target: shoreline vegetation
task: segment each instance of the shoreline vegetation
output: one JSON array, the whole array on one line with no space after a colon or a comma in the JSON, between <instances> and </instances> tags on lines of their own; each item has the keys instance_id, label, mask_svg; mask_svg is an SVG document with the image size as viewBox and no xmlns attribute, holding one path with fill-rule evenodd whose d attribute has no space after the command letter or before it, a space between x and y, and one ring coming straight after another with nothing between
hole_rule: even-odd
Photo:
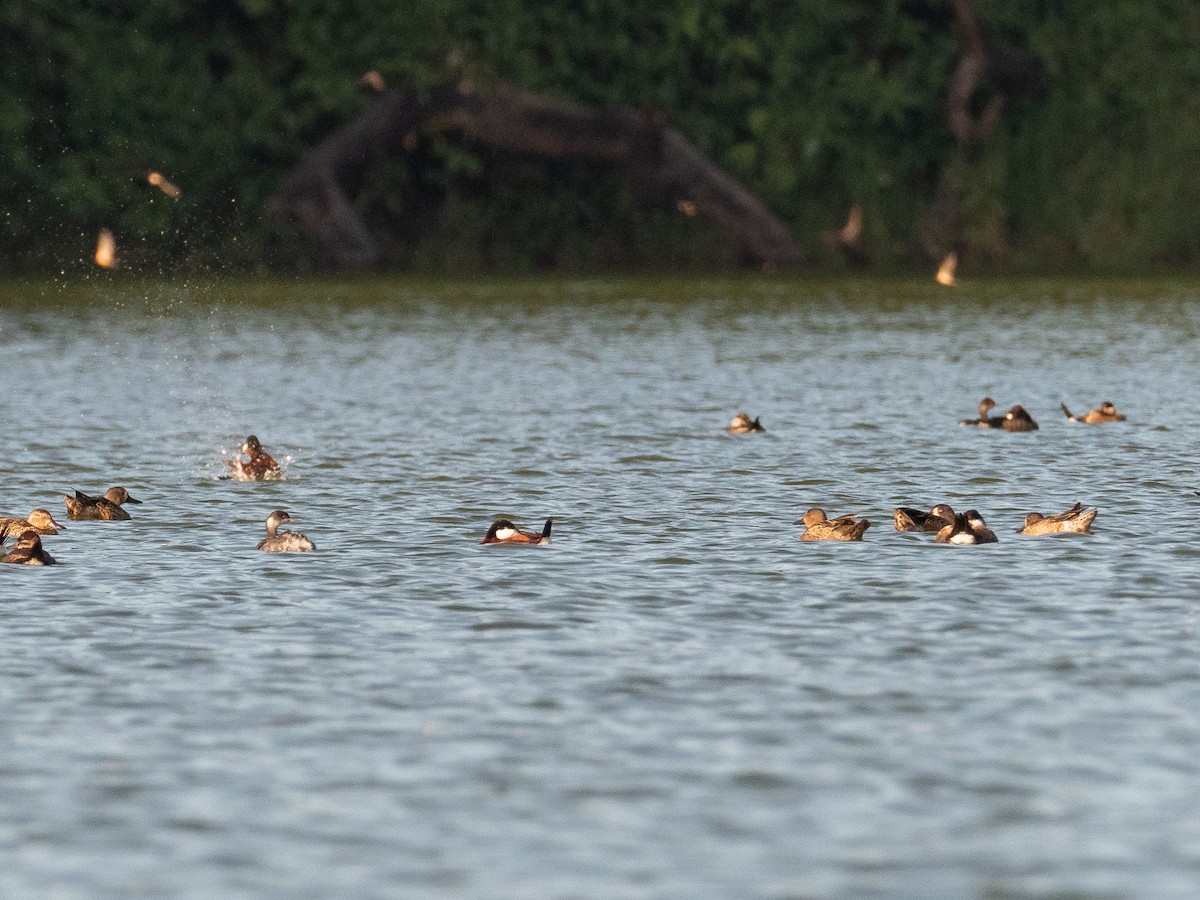
<instances>
[{"instance_id":1,"label":"shoreline vegetation","mask_svg":"<svg viewBox=\"0 0 1200 900\"><path fill-rule=\"evenodd\" d=\"M801 8L758 0L709 0L671 8L602 1L577 9L435 0L400 5L358 0L329 9L295 10L257 0L210 4L32 0L0 16L0 31L11 51L1 65L0 138L8 172L0 187L0 276L94 271L97 236L107 234L114 271L139 275L274 274L369 271L425 275L768 272L931 274L942 255L956 253L960 276L1183 273L1200 270L1200 174L1191 163L1199 149L1200 11L1188 1L1055 7L984 0L849 1ZM645 142L621 154L581 153L547 152L546 132L526 129L524 140L509 140L516 117L435 107L391 130L372 127L372 112L401 90L426 100L446 87L483 99L510 90L547 109L591 111L593 124L616 111ZM322 239L322 229L339 218L309 199L282 211L272 199L332 136L357 130L358 139L331 162L344 218L372 250L358 262ZM731 224L729 209L751 209L733 189L720 195L738 202L713 205L713 185L734 186L768 212ZM777 258L756 249L755 234L772 225ZM559 145L572 126L560 118Z\"/></svg>"}]
</instances>

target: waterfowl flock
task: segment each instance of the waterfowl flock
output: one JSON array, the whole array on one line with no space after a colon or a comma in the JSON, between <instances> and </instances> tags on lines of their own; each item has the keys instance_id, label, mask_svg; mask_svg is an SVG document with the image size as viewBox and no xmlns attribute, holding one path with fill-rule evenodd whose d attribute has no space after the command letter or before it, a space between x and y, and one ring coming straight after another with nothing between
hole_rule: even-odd
<instances>
[{"instance_id":1,"label":"waterfowl flock","mask_svg":"<svg viewBox=\"0 0 1200 900\"><path fill-rule=\"evenodd\" d=\"M898 507L892 510L895 532L933 533L937 544L968 545L998 542L998 537L975 508L958 513L944 501L928 508ZM0 518L0 562L42 566L55 564L55 559L42 547L41 536L53 536L65 529L47 509L35 507L27 517L7 516ZM132 519L125 504L142 504L122 486L113 486L97 497L78 490L63 497L68 519L75 521L126 521ZM861 541L872 523L865 517L847 514L830 518L822 507L812 507L795 524L805 526L800 541ZM284 470L252 433L241 446L237 456L222 461L228 472L218 477L222 480L268 481L285 479ZM1089 533L1099 510L1077 503L1061 513L1028 512L1018 533L1033 536L1067 533ZM308 552L316 550L316 544L304 534L279 527L295 520L285 509L274 509L265 520L266 535L255 548L268 553ZM1014 404L1004 416L988 415L997 404L987 396L978 403L978 418L960 420L959 425L1019 432L1038 430L1038 425L1022 406ZM480 542L485 545L512 544L543 547L551 542L552 519L547 518L541 531L522 530L506 518L493 521ZM1064 403L1061 407L1069 422L1095 424L1126 421L1109 400L1080 417L1072 414ZM765 432L759 417L739 412L724 431L736 435ZM5 554L3 544L15 537L15 546Z\"/></svg>"},{"instance_id":2,"label":"waterfowl flock","mask_svg":"<svg viewBox=\"0 0 1200 900\"><path fill-rule=\"evenodd\" d=\"M913 507L898 507L893 510L894 529L898 532L934 533L936 544L972 545L997 542L998 538L977 510L971 509L957 514L948 503L938 503L925 510ZM846 514L830 519L821 507L813 507L793 524L806 526L800 537L802 541L861 541L870 524L868 519ZM1098 513L1096 508L1087 509L1080 502L1061 513L1046 514L1029 512L1017 533L1031 536L1066 533L1091 533L1091 526ZM990 397L983 397L978 406L978 418L960 420L959 425L1015 432L1038 431L1038 424L1023 406L1013 405L1003 417L988 415L997 403ZM1125 421L1126 417L1117 411L1113 403L1106 401L1097 408L1078 418L1071 414L1065 403L1060 405L1069 421L1090 424ZM733 435L764 431L758 417L751 419L747 413L739 413L725 432Z\"/></svg>"}]
</instances>

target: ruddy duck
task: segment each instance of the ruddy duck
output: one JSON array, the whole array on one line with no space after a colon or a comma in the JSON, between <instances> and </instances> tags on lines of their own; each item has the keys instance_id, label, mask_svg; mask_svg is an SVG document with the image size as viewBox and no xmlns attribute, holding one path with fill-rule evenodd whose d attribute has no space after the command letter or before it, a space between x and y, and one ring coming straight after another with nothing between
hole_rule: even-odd
<instances>
[{"instance_id":1,"label":"ruddy duck","mask_svg":"<svg viewBox=\"0 0 1200 900\"><path fill-rule=\"evenodd\" d=\"M254 435L249 435L239 451L249 459L244 461L241 455L232 459L225 460L224 464L231 469L228 478L241 481L278 480L284 476L275 459L264 450L258 438Z\"/></svg>"},{"instance_id":2,"label":"ruddy duck","mask_svg":"<svg viewBox=\"0 0 1200 900\"><path fill-rule=\"evenodd\" d=\"M0 558L0 563L7 563L31 565L56 565L55 559L42 548L39 532L32 529L25 529L19 536L17 543L12 551Z\"/></svg>"},{"instance_id":3,"label":"ruddy duck","mask_svg":"<svg viewBox=\"0 0 1200 900\"><path fill-rule=\"evenodd\" d=\"M894 508L895 531L903 532L928 532L935 533L953 522L955 514L952 508L946 504L936 504L927 512L912 508Z\"/></svg>"},{"instance_id":4,"label":"ruddy duck","mask_svg":"<svg viewBox=\"0 0 1200 900\"><path fill-rule=\"evenodd\" d=\"M1019 405L1014 405L1003 417L988 416L988 412L997 405L990 397L985 397L979 402L979 419L961 419L959 425L976 426L981 428L1000 429L1012 432L1024 432L1038 430L1038 425L1024 408Z\"/></svg>"},{"instance_id":5,"label":"ruddy duck","mask_svg":"<svg viewBox=\"0 0 1200 900\"><path fill-rule=\"evenodd\" d=\"M540 534L536 532L520 530L509 520L503 519L495 521L489 528L485 536L479 543L483 544L508 543L542 545L549 544L553 519L548 517Z\"/></svg>"},{"instance_id":6,"label":"ruddy duck","mask_svg":"<svg viewBox=\"0 0 1200 900\"><path fill-rule=\"evenodd\" d=\"M1069 421L1090 424L1125 421L1127 416L1118 412L1114 404L1109 401L1105 401L1096 409L1090 411L1082 416L1076 416L1071 413L1064 403L1060 404L1063 411Z\"/></svg>"},{"instance_id":7,"label":"ruddy duck","mask_svg":"<svg viewBox=\"0 0 1200 900\"><path fill-rule=\"evenodd\" d=\"M50 513L45 508L37 508L32 510L27 518L9 517L0 518L0 532L7 525L11 534L17 534L24 530L29 529L44 535L56 535L61 530L65 530L65 526L55 521Z\"/></svg>"},{"instance_id":8,"label":"ruddy duck","mask_svg":"<svg viewBox=\"0 0 1200 900\"><path fill-rule=\"evenodd\" d=\"M266 552L300 552L316 550L315 545L306 535L285 529L281 531L278 530L281 523L294 521L285 510L275 510L265 519L267 537L260 541L256 549Z\"/></svg>"},{"instance_id":9,"label":"ruddy duck","mask_svg":"<svg viewBox=\"0 0 1200 900\"><path fill-rule=\"evenodd\" d=\"M764 432L765 428L760 424L760 417L751 418L747 413L741 412L736 415L732 420L730 426L724 430L730 434L743 434L757 432Z\"/></svg>"},{"instance_id":10,"label":"ruddy duck","mask_svg":"<svg viewBox=\"0 0 1200 900\"><path fill-rule=\"evenodd\" d=\"M1085 509L1082 504L1078 503L1061 513L1045 516L1036 512L1026 514L1024 526L1019 533L1030 535L1041 535L1066 532L1083 533L1090 533L1090 527L1098 513L1098 508Z\"/></svg>"},{"instance_id":11,"label":"ruddy duck","mask_svg":"<svg viewBox=\"0 0 1200 900\"><path fill-rule=\"evenodd\" d=\"M870 526L869 520L865 518L855 520L852 515L846 515L830 520L821 508L810 508L801 519L797 520L792 524L802 524L806 526L805 532L801 535L800 540L805 541L831 540L840 541L861 541L864 533Z\"/></svg>"},{"instance_id":12,"label":"ruddy duck","mask_svg":"<svg viewBox=\"0 0 1200 900\"><path fill-rule=\"evenodd\" d=\"M935 543L964 544L977 544L997 542L997 538L995 534L986 524L978 512L972 509L956 515L953 522L940 530L935 537Z\"/></svg>"},{"instance_id":13,"label":"ruddy duck","mask_svg":"<svg viewBox=\"0 0 1200 900\"><path fill-rule=\"evenodd\" d=\"M77 490L74 498L64 495L64 499L69 520L128 520L132 517L122 506L126 503L140 504L142 502L129 495L125 488L116 486L107 490L101 498L95 498Z\"/></svg>"}]
</instances>

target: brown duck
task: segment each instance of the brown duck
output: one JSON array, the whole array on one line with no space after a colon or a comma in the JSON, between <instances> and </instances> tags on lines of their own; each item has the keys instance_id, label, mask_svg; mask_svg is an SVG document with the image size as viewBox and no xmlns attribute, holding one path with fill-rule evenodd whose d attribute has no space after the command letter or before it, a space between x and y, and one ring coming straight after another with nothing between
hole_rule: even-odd
<instances>
[{"instance_id":1,"label":"brown duck","mask_svg":"<svg viewBox=\"0 0 1200 900\"><path fill-rule=\"evenodd\" d=\"M1105 401L1096 409L1092 410L1081 416L1074 416L1063 402L1059 405L1069 421L1090 424L1125 421L1127 416L1118 412L1114 404L1109 401Z\"/></svg>"},{"instance_id":2,"label":"brown duck","mask_svg":"<svg viewBox=\"0 0 1200 900\"><path fill-rule=\"evenodd\" d=\"M65 530L65 526L55 521L49 511L43 508L34 508L27 518L11 517L0 517L0 532L7 526L11 534L18 534L25 530L32 530L44 535L53 535L58 534L59 530Z\"/></svg>"},{"instance_id":3,"label":"brown duck","mask_svg":"<svg viewBox=\"0 0 1200 900\"><path fill-rule=\"evenodd\" d=\"M1047 516L1036 512L1028 513L1025 518L1024 526L1019 533L1029 535L1041 535L1066 532L1083 533L1090 533L1090 527L1098 513L1098 508L1086 509L1082 504L1077 503L1064 512Z\"/></svg>"},{"instance_id":4,"label":"brown duck","mask_svg":"<svg viewBox=\"0 0 1200 900\"><path fill-rule=\"evenodd\" d=\"M0 558L0 563L6 563L32 565L56 565L54 558L42 548L40 537L37 531L26 529L21 533L13 550Z\"/></svg>"},{"instance_id":5,"label":"brown duck","mask_svg":"<svg viewBox=\"0 0 1200 900\"><path fill-rule=\"evenodd\" d=\"M102 497L96 498L77 490L74 497L63 495L69 520L128 520L132 517L122 508L125 503L139 504L143 502L130 496L124 487L116 486L107 490Z\"/></svg>"},{"instance_id":6,"label":"brown duck","mask_svg":"<svg viewBox=\"0 0 1200 900\"><path fill-rule=\"evenodd\" d=\"M801 519L797 520L792 524L802 524L806 526L805 532L801 535L800 540L805 541L831 540L840 541L861 541L865 532L870 526L869 520L865 518L855 520L852 515L846 515L830 520L821 508L810 508Z\"/></svg>"},{"instance_id":7,"label":"brown duck","mask_svg":"<svg viewBox=\"0 0 1200 900\"><path fill-rule=\"evenodd\" d=\"M933 506L927 513L918 509L901 507L895 508L893 513L896 531L905 532L927 532L936 533L946 526L953 523L955 514L952 508L944 503Z\"/></svg>"}]
</instances>

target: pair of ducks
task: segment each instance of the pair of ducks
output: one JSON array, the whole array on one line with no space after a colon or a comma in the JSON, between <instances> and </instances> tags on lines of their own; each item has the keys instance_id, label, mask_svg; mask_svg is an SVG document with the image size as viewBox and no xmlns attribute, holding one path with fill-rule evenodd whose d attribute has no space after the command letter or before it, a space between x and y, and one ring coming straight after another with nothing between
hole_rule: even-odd
<instances>
[{"instance_id":1,"label":"pair of ducks","mask_svg":"<svg viewBox=\"0 0 1200 900\"><path fill-rule=\"evenodd\" d=\"M32 565L53 565L56 561L41 545L41 535L56 535L66 527L55 521L50 513L43 508L33 509L27 518L11 517L0 518L0 546L9 536L16 536L17 541L12 551L0 557L0 563L8 563Z\"/></svg>"},{"instance_id":2,"label":"pair of ducks","mask_svg":"<svg viewBox=\"0 0 1200 900\"><path fill-rule=\"evenodd\" d=\"M895 530L903 532L937 532L936 543L988 543L997 541L996 537L975 509L957 515L947 503L934 505L928 512L902 507L894 509ZM1047 515L1036 512L1027 513L1023 526L1017 533L1033 536L1060 533L1090 533L1091 525L1099 511L1095 508L1087 509L1079 502L1063 512Z\"/></svg>"},{"instance_id":3,"label":"pair of ducks","mask_svg":"<svg viewBox=\"0 0 1200 900\"><path fill-rule=\"evenodd\" d=\"M238 457L224 462L231 470L227 478L245 481L276 480L282 478L283 474L277 463L263 448L259 439L254 435L249 435L240 451L249 459ZM275 510L265 519L266 536L255 548L264 552L308 552L316 549L315 543L304 534L280 528L281 524L296 521L286 510ZM550 543L552 519L547 520L541 533L520 530L509 520L501 519L492 524L481 543L506 543L543 545ZM756 420L752 425L761 430Z\"/></svg>"},{"instance_id":4,"label":"pair of ducks","mask_svg":"<svg viewBox=\"0 0 1200 900\"><path fill-rule=\"evenodd\" d=\"M274 510L266 520L266 528L267 536L258 544L256 549L266 552L302 552L316 550L315 544L305 535L285 529L280 530L279 525L295 520L284 510ZM547 518L541 533L519 529L508 519L499 519L491 525L480 544L510 544L549 545L553 519Z\"/></svg>"},{"instance_id":5,"label":"pair of ducks","mask_svg":"<svg viewBox=\"0 0 1200 900\"><path fill-rule=\"evenodd\" d=\"M1020 405L1015 405L1003 416L989 416L989 411L997 405L991 397L985 397L980 402L978 407L979 415L978 419L968 419L960 420L959 425L966 426L976 426L982 428L1001 429L1012 432L1024 432L1038 430L1038 425L1028 412Z\"/></svg>"}]
</instances>

